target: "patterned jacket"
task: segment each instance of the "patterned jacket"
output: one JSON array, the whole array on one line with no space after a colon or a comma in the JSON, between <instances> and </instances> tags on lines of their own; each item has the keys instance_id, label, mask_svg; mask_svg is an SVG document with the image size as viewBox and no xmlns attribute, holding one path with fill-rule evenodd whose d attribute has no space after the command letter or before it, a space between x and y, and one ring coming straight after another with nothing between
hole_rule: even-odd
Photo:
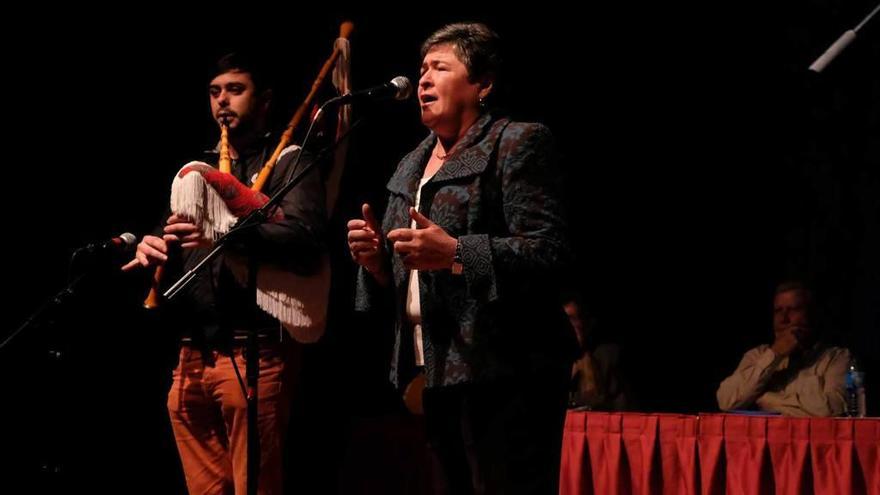
<instances>
[{"instance_id":1,"label":"patterned jacket","mask_svg":"<svg viewBox=\"0 0 880 495\"><path fill-rule=\"evenodd\" d=\"M570 259L562 201L561 183L552 136L545 125L515 122L486 113L471 127L441 168L422 188L419 210L453 237L458 238L464 269L462 275L453 275L450 270L421 271L419 282L427 387L490 381L534 372L551 367L569 367L576 348L575 337L565 318L558 295L558 278ZM387 186L390 196L382 224L383 233L410 226L409 208L413 203L420 180L437 138L432 132L416 149L403 158ZM396 333L390 378L397 386L407 382L414 370L412 334L404 314L409 273L386 239L385 253L391 258ZM356 308L367 311L382 299L379 287L362 267L359 273Z\"/></svg>"}]
</instances>

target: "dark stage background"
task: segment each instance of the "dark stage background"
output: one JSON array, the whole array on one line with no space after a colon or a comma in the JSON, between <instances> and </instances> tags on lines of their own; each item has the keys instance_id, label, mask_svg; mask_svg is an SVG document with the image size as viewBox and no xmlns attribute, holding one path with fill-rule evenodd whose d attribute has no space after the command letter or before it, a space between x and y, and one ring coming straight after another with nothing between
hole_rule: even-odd
<instances>
[{"instance_id":1,"label":"dark stage background","mask_svg":"<svg viewBox=\"0 0 880 495\"><path fill-rule=\"evenodd\" d=\"M175 170L217 139L207 111L205 68L222 53L244 44L276 54L282 84L276 96L283 122L299 104L330 50L341 20L350 16L357 26L352 45L356 89L378 84L400 74L417 81L420 41L447 21L486 21L509 42L510 107L517 118L549 124L563 152L578 266L572 277L608 334L622 344L641 410L689 412L715 410L714 390L748 348L771 339L771 288L781 278L800 275L818 283L837 341L856 349L868 366L870 413L878 416L880 336L880 18L867 25L859 38L822 75L807 73L809 63L874 7L871 1L814 1L636 6L605 2L583 4L577 11L543 2L521 7L410 5L394 12L212 6L195 15L151 7L95 12L63 7L6 18L30 35L4 33L4 156L9 184L2 258L6 264L5 310L0 315L0 336L7 336L66 283L69 256L77 246L128 231L141 235L159 221ZM0 423L4 461L0 470L0 492L183 493L183 485L163 403L176 351L173 339L140 310L144 277L105 273L47 325L29 329L0 352L3 396ZM309 348L291 434L290 485L315 493L369 493L392 461L417 466L418 425L404 413L386 380L391 328L351 313L353 267L345 251L344 223L365 199L381 206L385 184L399 159L424 136L415 101L356 109L366 119L354 136L331 242L336 255L332 324L322 342ZM424 475L419 466L396 480L400 493L412 493ZM38 489L12 489L18 478L41 483ZM61 361L49 356L49 349L62 351Z\"/></svg>"}]
</instances>

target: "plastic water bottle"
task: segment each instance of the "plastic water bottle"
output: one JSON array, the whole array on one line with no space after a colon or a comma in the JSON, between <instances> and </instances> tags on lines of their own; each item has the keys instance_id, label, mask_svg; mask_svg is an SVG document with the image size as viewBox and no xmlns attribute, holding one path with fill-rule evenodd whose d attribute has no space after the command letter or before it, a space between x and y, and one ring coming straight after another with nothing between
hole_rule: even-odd
<instances>
[{"instance_id":1,"label":"plastic water bottle","mask_svg":"<svg viewBox=\"0 0 880 495\"><path fill-rule=\"evenodd\" d=\"M846 408L846 415L850 417L866 417L866 403L864 381L864 372L860 371L856 358L854 356L850 361L846 375L846 397L847 401Z\"/></svg>"}]
</instances>

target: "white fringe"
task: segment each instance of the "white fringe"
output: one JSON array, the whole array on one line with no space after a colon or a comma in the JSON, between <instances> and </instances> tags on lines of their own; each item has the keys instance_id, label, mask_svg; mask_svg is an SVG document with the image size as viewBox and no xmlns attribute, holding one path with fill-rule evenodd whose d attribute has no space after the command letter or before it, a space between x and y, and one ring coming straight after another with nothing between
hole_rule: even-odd
<instances>
[{"instance_id":1,"label":"white fringe","mask_svg":"<svg viewBox=\"0 0 880 495\"><path fill-rule=\"evenodd\" d=\"M313 343L320 339L326 328L326 320L331 278L331 269L328 255L323 255L317 273L307 276L299 275L272 264L263 264L258 268L256 302L259 307L277 319L294 339L302 343ZM244 285L248 282L248 270L247 261L243 258L227 252L226 257L228 266L239 284Z\"/></svg>"},{"instance_id":2,"label":"white fringe","mask_svg":"<svg viewBox=\"0 0 880 495\"><path fill-rule=\"evenodd\" d=\"M293 338L301 343L313 343L320 339L326 328L327 309L330 287L330 265L328 255L323 255L318 273L308 276L302 276L270 265L261 267L257 276L257 304L261 308L278 319Z\"/></svg>"},{"instance_id":3,"label":"white fringe","mask_svg":"<svg viewBox=\"0 0 880 495\"><path fill-rule=\"evenodd\" d=\"M199 226L207 239L213 241L229 231L234 226L238 219L231 213L222 197L209 185L200 173L192 172L181 178L179 170L172 183L171 198L171 211L176 214L190 219L195 225ZM202 162L194 161L186 164L181 169L194 165L208 165Z\"/></svg>"}]
</instances>

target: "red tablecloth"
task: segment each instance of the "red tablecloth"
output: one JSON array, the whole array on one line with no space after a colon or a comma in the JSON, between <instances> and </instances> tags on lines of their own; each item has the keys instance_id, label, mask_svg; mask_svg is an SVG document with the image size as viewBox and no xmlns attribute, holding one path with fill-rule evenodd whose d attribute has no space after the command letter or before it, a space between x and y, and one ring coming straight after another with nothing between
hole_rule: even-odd
<instances>
[{"instance_id":1,"label":"red tablecloth","mask_svg":"<svg viewBox=\"0 0 880 495\"><path fill-rule=\"evenodd\" d=\"M560 494L712 494L721 493L744 494L863 494L880 495L880 418L795 418L709 414L698 416L667 414L568 412L564 433L560 485Z\"/></svg>"}]
</instances>

